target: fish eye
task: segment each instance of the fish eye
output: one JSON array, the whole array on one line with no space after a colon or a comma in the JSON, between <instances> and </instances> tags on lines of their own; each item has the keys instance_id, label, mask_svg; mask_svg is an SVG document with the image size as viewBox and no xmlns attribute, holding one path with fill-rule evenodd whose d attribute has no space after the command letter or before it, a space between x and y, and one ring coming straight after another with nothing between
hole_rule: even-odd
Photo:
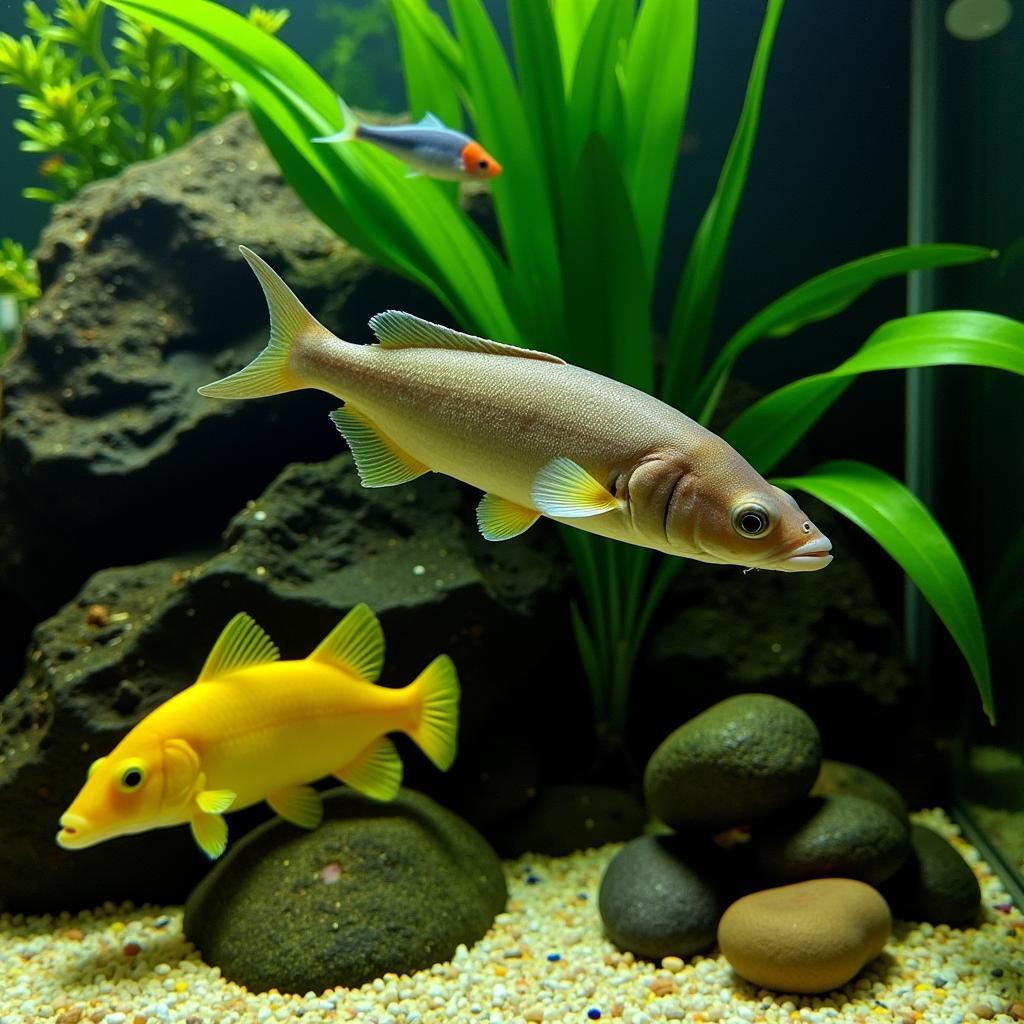
<instances>
[{"instance_id":1,"label":"fish eye","mask_svg":"<svg viewBox=\"0 0 1024 1024\"><path fill-rule=\"evenodd\" d=\"M478 169L483 171L488 169L489 165L489 161L485 159L478 160Z\"/></svg>"},{"instance_id":2,"label":"fish eye","mask_svg":"<svg viewBox=\"0 0 1024 1024\"><path fill-rule=\"evenodd\" d=\"M732 518L734 529L743 536L754 538L764 535L768 530L771 524L768 512L762 505L755 503L745 503L734 510Z\"/></svg>"},{"instance_id":3,"label":"fish eye","mask_svg":"<svg viewBox=\"0 0 1024 1024\"><path fill-rule=\"evenodd\" d=\"M138 789L142 784L145 778L145 774L143 768L139 765L130 765L124 769L120 777L119 784L119 788L124 792L132 792Z\"/></svg>"}]
</instances>

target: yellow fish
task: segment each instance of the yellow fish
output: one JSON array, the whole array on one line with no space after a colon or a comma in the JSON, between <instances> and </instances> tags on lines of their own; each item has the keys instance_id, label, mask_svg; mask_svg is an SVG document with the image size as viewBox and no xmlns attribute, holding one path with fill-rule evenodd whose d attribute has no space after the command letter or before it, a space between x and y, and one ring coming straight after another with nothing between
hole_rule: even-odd
<instances>
[{"instance_id":1,"label":"yellow fish","mask_svg":"<svg viewBox=\"0 0 1024 1024\"><path fill-rule=\"evenodd\" d=\"M522 534L542 515L596 534L698 560L788 571L818 570L831 562L831 545L787 493L768 483L724 440L653 396L547 354L470 336L391 310L369 321L380 344L355 346L334 336L308 313L277 274L256 253L241 249L259 279L270 307L271 335L267 347L243 370L199 389L203 395L233 399L267 396L304 388L322 389L346 401L331 417L350 446L362 483L369 488L401 484L432 469L485 491L476 516L484 538L498 541Z\"/></svg>"},{"instance_id":2,"label":"yellow fish","mask_svg":"<svg viewBox=\"0 0 1024 1024\"><path fill-rule=\"evenodd\" d=\"M123 835L188 823L200 848L212 859L223 854L228 829L222 814L265 800L283 819L314 829L323 817L320 797L307 783L331 774L362 793L380 800L392 800L401 785L402 764L387 732L400 731L409 735L440 770L447 770L455 758L459 694L456 670L447 655L438 656L411 685L398 689L373 685L383 665L384 637L377 618L365 604L354 607L306 660L282 661L270 637L243 612L231 620L215 644L196 682L148 714L110 753L91 764L85 784L61 819L57 842L66 849L80 849Z\"/></svg>"}]
</instances>

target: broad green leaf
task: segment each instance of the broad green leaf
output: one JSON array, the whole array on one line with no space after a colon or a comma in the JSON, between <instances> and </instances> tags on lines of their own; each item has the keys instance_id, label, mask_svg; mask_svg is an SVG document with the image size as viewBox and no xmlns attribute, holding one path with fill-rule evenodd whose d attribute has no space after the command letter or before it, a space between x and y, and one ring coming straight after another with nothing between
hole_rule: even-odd
<instances>
[{"instance_id":1,"label":"broad green leaf","mask_svg":"<svg viewBox=\"0 0 1024 1024\"><path fill-rule=\"evenodd\" d=\"M769 0L750 74L743 108L713 196L699 226L685 264L671 319L665 370L659 394L669 403L681 409L692 409L694 395L710 336L718 297L721 277L733 223L744 190L757 132L764 90L774 39L784 0Z\"/></svg>"},{"instance_id":2,"label":"broad green leaf","mask_svg":"<svg viewBox=\"0 0 1024 1024\"><path fill-rule=\"evenodd\" d=\"M400 41L404 49L403 32L415 32L418 39L416 46L429 48L433 55L433 61L437 72L444 71L452 86L472 113L464 62L460 47L439 16L432 11L425 0L388 0L400 35ZM434 111L441 117L440 111Z\"/></svg>"},{"instance_id":3,"label":"broad green leaf","mask_svg":"<svg viewBox=\"0 0 1024 1024\"><path fill-rule=\"evenodd\" d=\"M974 590L957 552L927 508L902 482L876 468L850 459L825 463L806 474L772 481L782 488L802 490L835 509L866 531L902 567L938 615L964 655L979 690L984 711L994 723L993 697L985 634Z\"/></svg>"},{"instance_id":4,"label":"broad green leaf","mask_svg":"<svg viewBox=\"0 0 1024 1024\"><path fill-rule=\"evenodd\" d=\"M678 156L689 95L694 59L697 18L697 0L643 0L630 42L623 84L627 144L625 176L643 246L649 276L653 278L657 267L668 202Z\"/></svg>"},{"instance_id":5,"label":"broad green leaf","mask_svg":"<svg viewBox=\"0 0 1024 1024\"><path fill-rule=\"evenodd\" d=\"M528 322L520 326L530 343L554 351L561 339L564 321L559 254L554 212L537 146L541 144L527 121L504 50L480 0L449 0L457 37L463 51L469 89L474 101L475 130L481 142L505 168L502 174L491 182L502 237L520 295L529 296Z\"/></svg>"},{"instance_id":6,"label":"broad green leaf","mask_svg":"<svg viewBox=\"0 0 1024 1024\"><path fill-rule=\"evenodd\" d=\"M799 379L765 396L738 416L723 435L761 472L769 471L796 444L860 373L948 365L984 366L1024 375L1024 323L994 314L976 311L937 311L904 317L883 324L853 356L831 371Z\"/></svg>"},{"instance_id":7,"label":"broad green leaf","mask_svg":"<svg viewBox=\"0 0 1024 1024\"><path fill-rule=\"evenodd\" d=\"M537 154L543 166L552 208L560 218L563 210L567 128L566 105L559 50L550 8L545 2L532 3L517 3L509 5L509 15L516 56L516 65L526 122L534 126Z\"/></svg>"},{"instance_id":8,"label":"broad green leaf","mask_svg":"<svg viewBox=\"0 0 1024 1024\"><path fill-rule=\"evenodd\" d=\"M600 135L590 135L576 167L569 194L564 259L568 353L572 361L649 392L653 386L653 363L650 315L650 285L644 272L641 245L629 200L613 154Z\"/></svg>"},{"instance_id":9,"label":"broad green leaf","mask_svg":"<svg viewBox=\"0 0 1024 1024\"><path fill-rule=\"evenodd\" d=\"M626 147L624 106L620 81L621 69L633 24L633 0L600 0L590 20L579 51L568 107L568 134L566 142L566 154L570 167L574 167L589 135L596 132L602 135L609 148L620 159Z\"/></svg>"},{"instance_id":10,"label":"broad green leaf","mask_svg":"<svg viewBox=\"0 0 1024 1024\"><path fill-rule=\"evenodd\" d=\"M771 303L740 328L721 350L707 373L695 404L701 410L701 422L708 423L723 386L737 358L756 341L766 337L779 338L787 336L806 325L838 314L879 281L916 271L964 264L994 258L997 254L984 247L949 244L927 244L902 247L875 253L832 269L810 279Z\"/></svg>"},{"instance_id":11,"label":"broad green leaf","mask_svg":"<svg viewBox=\"0 0 1024 1024\"><path fill-rule=\"evenodd\" d=\"M176 0L172 10L163 0L108 0L110 5L156 27L185 46L237 83L269 148L298 194L329 227L387 266L400 271L433 291L468 327L514 341L519 340L505 303L516 294L504 267L480 230L459 210L441 187L428 179L407 179L405 165L372 146L356 143L332 145L313 144L310 138L336 131L340 119L333 91L292 49L210 0Z\"/></svg>"},{"instance_id":12,"label":"broad green leaf","mask_svg":"<svg viewBox=\"0 0 1024 1024\"><path fill-rule=\"evenodd\" d=\"M549 0L560 52L565 95L570 92L580 46L598 0Z\"/></svg>"},{"instance_id":13,"label":"broad green leaf","mask_svg":"<svg viewBox=\"0 0 1024 1024\"><path fill-rule=\"evenodd\" d=\"M437 18L428 8L425 0L389 0L397 31L405 81L409 112L415 120L430 111L451 128L459 129L462 125L462 110L452 75L438 59L431 22ZM440 31L447 32L442 25Z\"/></svg>"}]
</instances>

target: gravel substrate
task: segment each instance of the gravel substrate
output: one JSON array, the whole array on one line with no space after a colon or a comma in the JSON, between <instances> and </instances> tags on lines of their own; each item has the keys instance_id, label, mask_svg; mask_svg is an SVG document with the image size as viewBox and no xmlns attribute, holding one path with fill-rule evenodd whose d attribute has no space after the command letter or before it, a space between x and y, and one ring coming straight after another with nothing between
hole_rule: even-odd
<instances>
[{"instance_id":1,"label":"gravel substrate","mask_svg":"<svg viewBox=\"0 0 1024 1024\"><path fill-rule=\"evenodd\" d=\"M93 912L55 917L0 917L0 1024L56 1020L60 1024L153 1024L172 1021L184 1024L264 1024L301 1018L304 1023L358 1020L364 1024L409 1024L460 1021L512 1024L516 1022L613 1020L633 1024L663 1021L702 1022L929 1022L953 1024L1024 1019L1023 914L1011 905L998 880L941 811L925 811L913 817L952 838L980 878L985 908L984 925L968 931L899 922L885 952L849 986L825 998L775 995L738 980L722 957L668 958L660 965L633 961L603 938L595 898L601 871L617 847L611 846L563 858L528 857L507 863L511 902L486 937L471 950L460 947L452 961L411 976L388 976L362 988L296 996L251 993L221 978L181 936L181 909L107 905Z\"/></svg>"}]
</instances>

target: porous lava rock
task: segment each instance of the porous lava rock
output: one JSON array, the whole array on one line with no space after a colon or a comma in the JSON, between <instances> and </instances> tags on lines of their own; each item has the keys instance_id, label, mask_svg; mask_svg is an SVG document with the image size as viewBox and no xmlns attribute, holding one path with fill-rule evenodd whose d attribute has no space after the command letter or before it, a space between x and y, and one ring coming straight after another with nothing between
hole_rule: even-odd
<instances>
[{"instance_id":1,"label":"porous lava rock","mask_svg":"<svg viewBox=\"0 0 1024 1024\"><path fill-rule=\"evenodd\" d=\"M516 858L528 852L555 856L566 856L574 851L632 839L641 833L648 819L647 811L635 798L625 791L608 786L562 784L542 787L532 802L518 813L503 820L491 836L496 848L503 857Z\"/></svg>"},{"instance_id":2,"label":"porous lava rock","mask_svg":"<svg viewBox=\"0 0 1024 1024\"><path fill-rule=\"evenodd\" d=\"M885 900L869 885L846 878L823 878L751 893L737 900L724 912L718 927L718 940L721 951L737 974L758 987L786 993L819 994L842 986L883 950L891 931L891 915Z\"/></svg>"},{"instance_id":3,"label":"porous lava rock","mask_svg":"<svg viewBox=\"0 0 1024 1024\"><path fill-rule=\"evenodd\" d=\"M911 827L911 851L904 865L882 886L881 891L898 917L937 925L946 924L956 927L968 927L977 924L981 908L981 893L978 880L971 868L950 842L927 827L914 823Z\"/></svg>"},{"instance_id":4,"label":"porous lava rock","mask_svg":"<svg viewBox=\"0 0 1024 1024\"><path fill-rule=\"evenodd\" d=\"M599 908L606 934L619 948L648 959L658 960L669 955L685 957L704 951L714 943L718 921L731 896L725 853L705 838L696 836L661 835L639 837L626 844L607 865L600 883Z\"/></svg>"},{"instance_id":5,"label":"porous lava rock","mask_svg":"<svg viewBox=\"0 0 1024 1024\"><path fill-rule=\"evenodd\" d=\"M196 394L196 387L242 367L267 341L267 312L258 284L237 250L241 242L261 253L329 328L351 341L370 341L367 318L385 308L406 308L428 316L439 312L436 304L415 287L378 267L323 226L289 189L247 115L240 112L165 157L131 166L116 177L89 184L72 200L56 208L36 254L44 293L27 318L22 344L4 364L0 452L4 487L0 493L0 581L40 621L74 595L92 571L161 557L186 544L215 541L229 516L268 485L288 462L326 457L339 449L338 435L326 416L337 400L310 391L257 402L216 401Z\"/></svg>"},{"instance_id":6,"label":"porous lava rock","mask_svg":"<svg viewBox=\"0 0 1024 1024\"><path fill-rule=\"evenodd\" d=\"M846 794L808 797L755 827L745 850L760 877L779 883L835 876L857 879L872 885L881 884L901 867L910 850L910 823L875 801Z\"/></svg>"},{"instance_id":7,"label":"porous lava rock","mask_svg":"<svg viewBox=\"0 0 1024 1024\"><path fill-rule=\"evenodd\" d=\"M225 977L254 991L317 992L340 985L354 988L388 973L409 974L450 958L459 944L473 945L486 932L506 903L506 883L501 863L486 841L468 824L423 795L403 788L396 800L381 804L344 788L324 794L324 823L309 833L278 818L264 824L233 845L186 902L184 934Z\"/></svg>"},{"instance_id":8,"label":"porous lava rock","mask_svg":"<svg viewBox=\"0 0 1024 1024\"><path fill-rule=\"evenodd\" d=\"M400 488L362 489L348 454L323 463L290 465L272 487L231 520L219 550L107 570L93 576L76 599L35 630L22 681L0 707L0 910L38 912L80 909L111 900L166 903L181 901L208 864L184 828L161 829L71 853L54 843L58 818L82 784L88 763L111 748L140 718L195 678L218 633L236 612L246 610L269 632L287 658L306 656L352 606L363 600L379 614L388 644L383 683L404 686L438 653L448 652L458 666L462 688L460 748L453 770L441 776L404 737L397 737L409 781L457 808L487 787L501 788L501 765L491 759L491 725L498 717L509 734L552 743L534 709L547 703L551 673L560 678L568 701L585 700L585 682L575 694L570 685L573 652L559 650L554 633L538 632L533 623L564 614L563 569L553 531L536 530L514 546L490 544L477 535L470 505L454 482L430 476ZM228 815L235 835L268 813L259 808Z\"/></svg>"},{"instance_id":9,"label":"porous lava rock","mask_svg":"<svg viewBox=\"0 0 1024 1024\"><path fill-rule=\"evenodd\" d=\"M816 726L802 710L789 702L767 694L744 694L721 701L675 729L650 756L644 775L645 800L653 815L674 828L691 828L714 832L760 820L807 795L821 764L821 742Z\"/></svg>"}]
</instances>

